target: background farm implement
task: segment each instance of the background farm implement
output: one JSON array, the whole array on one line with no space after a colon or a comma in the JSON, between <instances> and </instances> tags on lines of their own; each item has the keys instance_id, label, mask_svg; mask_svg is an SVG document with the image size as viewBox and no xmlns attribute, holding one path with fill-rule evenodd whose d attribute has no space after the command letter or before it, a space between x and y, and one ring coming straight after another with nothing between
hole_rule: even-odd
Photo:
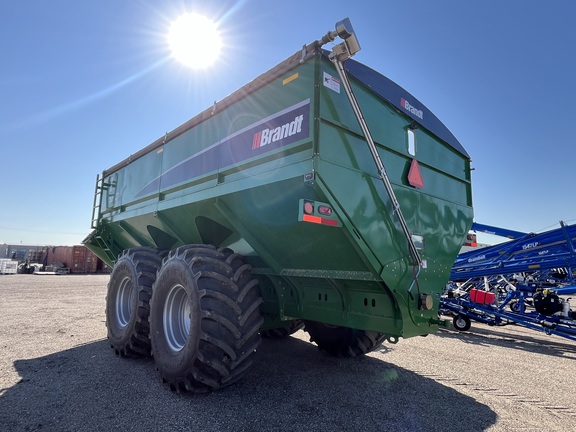
<instances>
[{"instance_id":1,"label":"background farm implement","mask_svg":"<svg viewBox=\"0 0 576 432\"><path fill-rule=\"evenodd\" d=\"M576 234L576 225L567 226L562 221L559 228L539 234L524 234L496 228L489 230L483 225L481 231L499 234L506 232L506 236L514 238L508 242L463 253L459 255L451 271L450 280L440 302L440 314L453 316L454 327L461 332L470 329L472 320L491 325L501 325L514 324L575 340L576 340L576 313L571 308L569 295L576 293L576 284L574 278L574 270L576 266L576 251L574 245Z\"/></svg>"}]
</instances>

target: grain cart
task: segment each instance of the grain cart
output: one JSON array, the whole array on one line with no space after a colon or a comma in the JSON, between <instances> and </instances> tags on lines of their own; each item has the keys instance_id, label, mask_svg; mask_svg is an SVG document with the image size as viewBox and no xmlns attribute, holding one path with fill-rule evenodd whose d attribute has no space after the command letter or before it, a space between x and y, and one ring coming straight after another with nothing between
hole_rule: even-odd
<instances>
[{"instance_id":1,"label":"grain cart","mask_svg":"<svg viewBox=\"0 0 576 432\"><path fill-rule=\"evenodd\" d=\"M361 48L348 18L332 31L171 132L97 176L92 231L83 243L113 268L108 287L106 314L109 341L119 355L152 355L163 379L176 391L207 392L238 381L250 365L262 335L286 335L304 326L312 341L331 355L356 356L372 351L383 342L433 333L445 322L438 319L438 300L472 221L469 155L442 123L412 95L372 69L348 58ZM321 46L338 39L330 53Z\"/></svg>"}]
</instances>

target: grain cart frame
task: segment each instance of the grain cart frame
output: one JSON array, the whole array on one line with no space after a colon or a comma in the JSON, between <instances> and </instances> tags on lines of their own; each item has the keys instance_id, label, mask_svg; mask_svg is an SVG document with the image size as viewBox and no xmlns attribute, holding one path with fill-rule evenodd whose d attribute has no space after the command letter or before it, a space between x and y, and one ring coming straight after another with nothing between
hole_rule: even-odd
<instances>
[{"instance_id":1,"label":"grain cart frame","mask_svg":"<svg viewBox=\"0 0 576 432\"><path fill-rule=\"evenodd\" d=\"M370 352L382 343L435 332L445 322L438 319L438 302L452 265L472 223L470 157L449 130L416 98L383 76L350 58L360 47L348 18L333 30L213 106L97 177L92 223L93 231L83 243L114 269L108 286L107 311L108 337L113 348L121 355L153 355L162 377L175 390L203 392L221 388L238 380L249 367L262 335L287 335L303 325L320 348L333 355L356 356ZM320 47L337 38L343 39L330 53Z\"/></svg>"}]
</instances>

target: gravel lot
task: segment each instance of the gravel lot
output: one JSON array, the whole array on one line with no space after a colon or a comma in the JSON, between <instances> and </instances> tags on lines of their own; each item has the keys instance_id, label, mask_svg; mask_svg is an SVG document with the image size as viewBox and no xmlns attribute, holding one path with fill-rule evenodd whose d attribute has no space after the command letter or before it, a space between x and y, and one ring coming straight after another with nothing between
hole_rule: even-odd
<instances>
[{"instance_id":1,"label":"gravel lot","mask_svg":"<svg viewBox=\"0 0 576 432\"><path fill-rule=\"evenodd\" d=\"M472 331L462 334L447 329L429 337L401 340L361 359L336 359L325 355L308 342L307 334L301 331L284 340L264 340L252 370L241 382L219 392L207 395L174 394L162 383L151 360L135 360L116 357L106 341L104 305L108 275L66 276L0 275L0 431L101 431L105 430L142 431L245 431L272 430L295 431L564 431L576 430L576 343L557 337L512 326L495 328L473 323Z\"/></svg>"}]
</instances>

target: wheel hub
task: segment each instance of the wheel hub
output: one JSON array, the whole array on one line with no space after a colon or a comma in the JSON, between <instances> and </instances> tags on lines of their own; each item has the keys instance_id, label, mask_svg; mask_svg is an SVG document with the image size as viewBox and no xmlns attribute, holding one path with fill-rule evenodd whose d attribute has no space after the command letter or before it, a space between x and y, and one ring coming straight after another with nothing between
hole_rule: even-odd
<instances>
[{"instance_id":1,"label":"wheel hub","mask_svg":"<svg viewBox=\"0 0 576 432\"><path fill-rule=\"evenodd\" d=\"M116 302L116 317L118 325L122 328L127 326L132 314L132 307L133 295L134 291L132 282L130 278L126 276L121 282L117 293Z\"/></svg>"},{"instance_id":2,"label":"wheel hub","mask_svg":"<svg viewBox=\"0 0 576 432\"><path fill-rule=\"evenodd\" d=\"M169 292L166 300L163 312L164 335L170 349L175 352L181 351L185 345L190 333L190 308L188 295L185 289L182 285L178 284L172 287Z\"/></svg>"}]
</instances>

